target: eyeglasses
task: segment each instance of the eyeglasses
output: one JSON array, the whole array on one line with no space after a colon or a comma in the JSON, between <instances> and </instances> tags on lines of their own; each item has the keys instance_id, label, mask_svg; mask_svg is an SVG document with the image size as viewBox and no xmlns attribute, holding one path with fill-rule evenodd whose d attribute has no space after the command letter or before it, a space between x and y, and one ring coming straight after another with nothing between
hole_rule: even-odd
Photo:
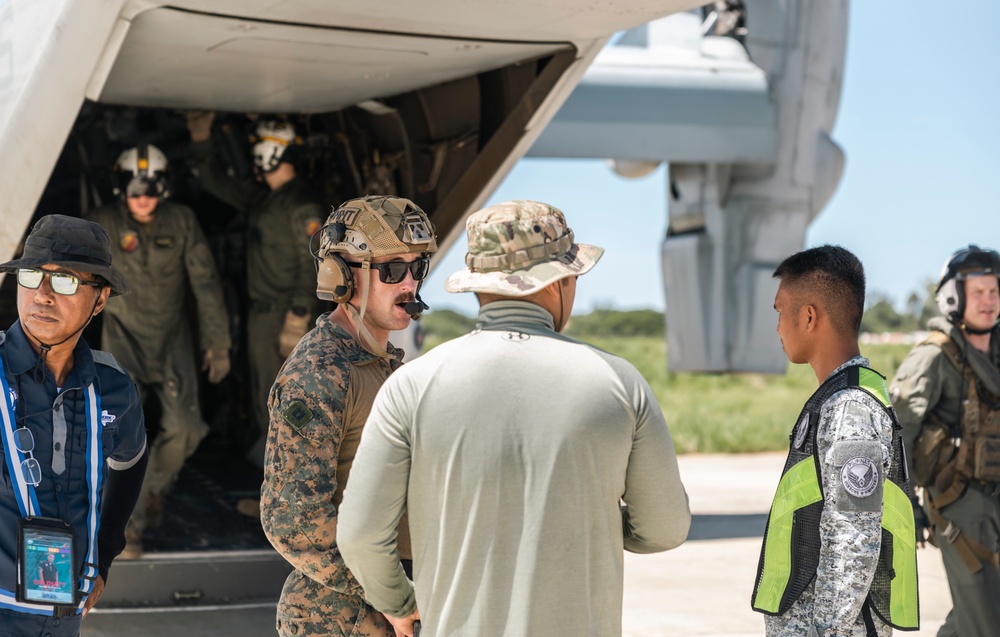
<instances>
[{"instance_id":1,"label":"eyeglasses","mask_svg":"<svg viewBox=\"0 0 1000 637\"><path fill-rule=\"evenodd\" d=\"M21 464L21 470L25 481L33 486L40 485L42 474L40 464L33 456L32 452L35 445L34 438L31 430L25 427L21 427L14 431L14 443L16 448L21 452L28 456Z\"/></svg>"},{"instance_id":2,"label":"eyeglasses","mask_svg":"<svg viewBox=\"0 0 1000 637\"><path fill-rule=\"evenodd\" d=\"M38 289L45 275L49 276L52 290L57 294L70 296L76 293L80 285L101 288L105 284L97 281L84 281L75 275L63 272L52 272L36 269L22 269L17 270L17 278L18 284L25 288Z\"/></svg>"},{"instance_id":3,"label":"eyeglasses","mask_svg":"<svg viewBox=\"0 0 1000 637\"><path fill-rule=\"evenodd\" d=\"M423 280L428 275L430 258L428 257L422 257L410 262L396 261L384 263L371 263L369 267L378 270L380 282L388 284L397 284L403 281L408 270L411 273L414 280L419 281ZM348 266L356 268L362 268L364 264L351 262L347 262Z\"/></svg>"}]
</instances>

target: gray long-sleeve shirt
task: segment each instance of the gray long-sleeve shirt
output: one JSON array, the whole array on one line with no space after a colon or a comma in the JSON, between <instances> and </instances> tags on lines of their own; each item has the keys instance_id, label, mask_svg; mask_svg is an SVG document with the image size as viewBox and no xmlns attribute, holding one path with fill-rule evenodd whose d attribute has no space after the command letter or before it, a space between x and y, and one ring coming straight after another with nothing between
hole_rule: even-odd
<instances>
[{"instance_id":1,"label":"gray long-sleeve shirt","mask_svg":"<svg viewBox=\"0 0 1000 637\"><path fill-rule=\"evenodd\" d=\"M435 349L398 370L380 390L367 423L342 504L338 537L342 554L374 607L393 616L405 616L420 606L424 636L620 635L623 586L623 549L642 554L670 549L685 541L691 518L667 424L648 384L629 362L554 332L551 314L527 301L499 301L483 306L476 331ZM402 572L395 547L395 526L405 506L410 517L416 591Z\"/></svg>"}]
</instances>

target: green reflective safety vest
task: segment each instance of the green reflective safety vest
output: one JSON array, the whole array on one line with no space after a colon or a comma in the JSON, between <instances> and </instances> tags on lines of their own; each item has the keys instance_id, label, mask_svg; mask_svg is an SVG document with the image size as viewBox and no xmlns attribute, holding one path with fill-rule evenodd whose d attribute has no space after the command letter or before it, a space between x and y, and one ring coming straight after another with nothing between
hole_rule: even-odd
<instances>
[{"instance_id":1,"label":"green reflective safety vest","mask_svg":"<svg viewBox=\"0 0 1000 637\"><path fill-rule=\"evenodd\" d=\"M782 615L790 608L816 576L820 553L819 523L824 504L816 440L821 406L835 393L848 388L860 388L877 399L892 419L893 427L891 467L883 488L882 546L874 577L865 606L887 624L899 630L918 630L919 622L914 518L909 496L911 491L905 465L898 421L891 405L884 377L873 370L857 365L847 367L826 380L808 400L790 437L791 446L770 512L764 538L752 600L753 610L771 615Z\"/></svg>"}]
</instances>

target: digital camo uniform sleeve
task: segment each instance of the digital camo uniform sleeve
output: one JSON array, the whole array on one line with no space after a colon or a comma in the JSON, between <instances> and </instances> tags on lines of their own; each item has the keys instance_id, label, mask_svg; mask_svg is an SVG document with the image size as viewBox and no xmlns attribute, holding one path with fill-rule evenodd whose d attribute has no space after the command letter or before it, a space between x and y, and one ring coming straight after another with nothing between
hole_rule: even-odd
<instances>
[{"instance_id":1,"label":"digital camo uniform sleeve","mask_svg":"<svg viewBox=\"0 0 1000 637\"><path fill-rule=\"evenodd\" d=\"M911 350L900 365L891 384L891 399L902 429L901 433L910 475L914 475L912 464L916 440L929 413L935 409L941 399L944 379L947 371L943 366L950 365L944 352L936 345L922 344Z\"/></svg>"},{"instance_id":2,"label":"digital camo uniform sleeve","mask_svg":"<svg viewBox=\"0 0 1000 637\"><path fill-rule=\"evenodd\" d=\"M336 473L343 430L343 417L350 374L349 361L331 355L330 349L316 348L314 343L302 342L276 381L268 401L270 420L265 459L265 473L261 496L261 516L263 529L274 548L297 570L312 579L337 591L359 596L362 590L344 563L336 543L337 511L332 501L337 486ZM314 330L305 339L316 339L320 331Z\"/></svg>"},{"instance_id":3,"label":"digital camo uniform sleeve","mask_svg":"<svg viewBox=\"0 0 1000 637\"><path fill-rule=\"evenodd\" d=\"M825 506L820 521L820 555L814 591L814 626L821 637L852 635L873 579L881 547L881 527L884 480L889 468L892 422L875 400L861 390L849 389L836 394L823 406L818 433L818 446Z\"/></svg>"},{"instance_id":4,"label":"digital camo uniform sleeve","mask_svg":"<svg viewBox=\"0 0 1000 637\"><path fill-rule=\"evenodd\" d=\"M228 313L225 305L221 281L208 243L191 209L182 205L185 235L185 265L191 288L196 300L201 350L206 351L210 349L230 349L231 343Z\"/></svg>"}]
</instances>

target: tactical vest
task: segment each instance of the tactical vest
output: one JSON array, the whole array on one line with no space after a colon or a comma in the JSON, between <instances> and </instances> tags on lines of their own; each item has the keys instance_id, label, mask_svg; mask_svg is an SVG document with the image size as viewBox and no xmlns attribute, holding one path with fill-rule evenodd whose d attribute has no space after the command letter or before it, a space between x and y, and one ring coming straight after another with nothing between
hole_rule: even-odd
<instances>
[{"instance_id":1,"label":"tactical vest","mask_svg":"<svg viewBox=\"0 0 1000 637\"><path fill-rule=\"evenodd\" d=\"M933 506L939 510L961 497L970 479L983 483L1000 482L1000 400L982 387L975 372L967 362L958 344L943 332L933 331L924 342L939 346L962 376L966 395L961 408L959 423L943 423L931 416L917 440L914 462L915 482L920 486L934 486L938 494L933 500Z\"/></svg>"},{"instance_id":2,"label":"tactical vest","mask_svg":"<svg viewBox=\"0 0 1000 637\"><path fill-rule=\"evenodd\" d=\"M891 468L883 486L882 536L881 549L874 577L863 611L869 635L876 635L870 614L872 610L888 625L901 630L916 630L919 626L914 522L899 425L889 399L884 377L873 370L860 366L849 366L827 379L807 401L790 436L790 450L767 523L752 600L753 610L774 616L784 615L815 578L820 556L820 518L824 505L820 464L816 440L822 405L837 392L850 388L858 388L868 393L881 404L893 422Z\"/></svg>"}]
</instances>

